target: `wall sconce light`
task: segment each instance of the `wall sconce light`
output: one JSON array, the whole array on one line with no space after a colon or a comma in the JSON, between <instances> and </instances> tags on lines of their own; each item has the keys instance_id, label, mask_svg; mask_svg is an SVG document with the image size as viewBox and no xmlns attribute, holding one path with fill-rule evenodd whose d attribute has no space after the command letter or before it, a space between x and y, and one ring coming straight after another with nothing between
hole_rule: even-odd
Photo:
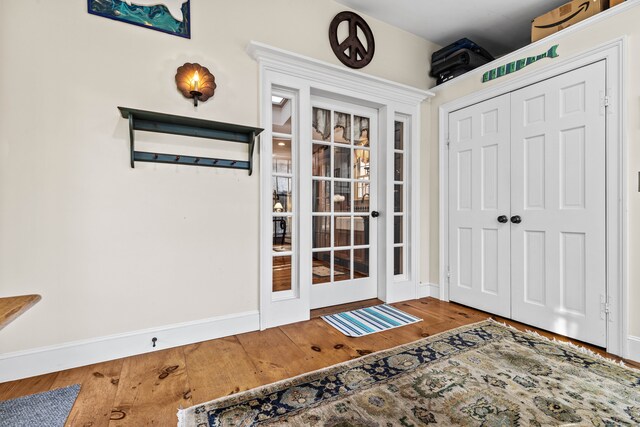
<instances>
[{"instance_id":1,"label":"wall sconce light","mask_svg":"<svg viewBox=\"0 0 640 427\"><path fill-rule=\"evenodd\" d=\"M277 212L282 212L284 211L284 207L279 201L275 203L274 207L274 211Z\"/></svg>"},{"instance_id":2,"label":"wall sconce light","mask_svg":"<svg viewBox=\"0 0 640 427\"><path fill-rule=\"evenodd\" d=\"M196 108L199 101L204 102L213 96L216 88L215 77L207 68L195 63L186 63L177 69L175 79L178 90L187 98L193 98Z\"/></svg>"}]
</instances>

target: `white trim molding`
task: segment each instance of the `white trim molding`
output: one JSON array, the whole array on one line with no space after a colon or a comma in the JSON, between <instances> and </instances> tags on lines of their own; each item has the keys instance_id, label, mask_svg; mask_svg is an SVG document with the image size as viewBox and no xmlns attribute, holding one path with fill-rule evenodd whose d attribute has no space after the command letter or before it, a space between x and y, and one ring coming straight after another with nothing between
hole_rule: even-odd
<instances>
[{"instance_id":1,"label":"white trim molding","mask_svg":"<svg viewBox=\"0 0 640 427\"><path fill-rule=\"evenodd\" d=\"M272 199L271 180L272 154L271 95L273 90L286 91L295 99L297 119L293 137L297 138L299 159L311 158L311 133L303 130L311 129L311 100L319 97L375 109L378 115L379 206L382 214L378 222L377 268L378 298L390 303L417 297L420 273L419 256L419 217L417 208L419 195L420 113L421 103L431 97L433 93L384 79L252 41L247 45L247 53L258 62L260 81L260 116L263 129L260 162L260 323L262 329L308 319L311 305L311 269L308 262L299 262L297 277L292 278L292 286L297 286L286 299L280 298L272 291ZM391 193L393 186L388 185L386 171L393 168L394 119L403 116L411 126L410 190L414 208L410 214L410 271L406 278L395 278L393 274L393 246L386 243L393 240L392 223L393 215L385 215L385 212L393 212ZM297 167L299 188L297 206L300 215L311 210L311 177L310 162L300 160ZM300 217L297 230L299 260L311 260L311 222Z\"/></svg>"},{"instance_id":2,"label":"white trim molding","mask_svg":"<svg viewBox=\"0 0 640 427\"><path fill-rule=\"evenodd\" d=\"M236 314L136 331L23 351L0 354L0 383L102 362L166 349L257 330L259 329L259 315L258 310ZM157 338L156 347L151 346L153 337Z\"/></svg>"},{"instance_id":3,"label":"white trim molding","mask_svg":"<svg viewBox=\"0 0 640 427\"><path fill-rule=\"evenodd\" d=\"M356 95L353 99L363 99L386 100L413 106L417 105L426 99L434 96L434 93L335 65L264 44L256 41L251 41L246 48L249 55L265 68L276 70L284 74L303 79L309 83L311 87L320 89L326 85L330 85L332 90L340 89Z\"/></svg>"},{"instance_id":4,"label":"white trim molding","mask_svg":"<svg viewBox=\"0 0 640 427\"><path fill-rule=\"evenodd\" d=\"M426 283L420 283L418 290L418 298L432 297L432 298L440 299L440 287L438 284Z\"/></svg>"},{"instance_id":5,"label":"white trim molding","mask_svg":"<svg viewBox=\"0 0 640 427\"><path fill-rule=\"evenodd\" d=\"M640 363L640 337L630 336L628 338L627 352L626 359L628 359Z\"/></svg>"},{"instance_id":6,"label":"white trim molding","mask_svg":"<svg viewBox=\"0 0 640 427\"><path fill-rule=\"evenodd\" d=\"M628 280L627 276L628 256L627 232L628 228L627 191L627 169L626 94L626 61L627 37L621 37L564 60L552 63L534 72L523 73L521 76L473 93L440 106L439 113L439 216L440 238L439 246L440 290L440 300L449 301L448 266L448 153L447 149L448 131L448 117L450 113L466 107L519 89L601 60L606 60L606 84L608 97L606 146L607 212L607 295L610 311L607 324L607 352L627 358L628 334ZM545 43L550 43L549 38L545 38Z\"/></svg>"}]
</instances>

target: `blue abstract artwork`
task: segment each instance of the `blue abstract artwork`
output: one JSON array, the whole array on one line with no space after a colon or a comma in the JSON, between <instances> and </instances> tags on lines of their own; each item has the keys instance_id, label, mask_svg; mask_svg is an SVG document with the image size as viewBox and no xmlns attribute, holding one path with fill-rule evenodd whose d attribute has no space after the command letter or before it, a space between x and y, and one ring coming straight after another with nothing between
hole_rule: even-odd
<instances>
[{"instance_id":1,"label":"blue abstract artwork","mask_svg":"<svg viewBox=\"0 0 640 427\"><path fill-rule=\"evenodd\" d=\"M191 34L190 15L190 0L88 0L88 12L92 14L140 26L178 36L190 39Z\"/></svg>"}]
</instances>

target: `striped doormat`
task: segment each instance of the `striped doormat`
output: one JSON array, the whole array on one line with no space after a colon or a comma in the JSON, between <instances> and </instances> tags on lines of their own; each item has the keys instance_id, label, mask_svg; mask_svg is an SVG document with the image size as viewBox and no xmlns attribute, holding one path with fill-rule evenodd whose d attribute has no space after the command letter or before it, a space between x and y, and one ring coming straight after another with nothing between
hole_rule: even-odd
<instances>
[{"instance_id":1,"label":"striped doormat","mask_svg":"<svg viewBox=\"0 0 640 427\"><path fill-rule=\"evenodd\" d=\"M359 337L419 322L423 319L414 316L388 305L384 304L361 309L339 313L321 317L325 321L345 335L352 337Z\"/></svg>"}]
</instances>

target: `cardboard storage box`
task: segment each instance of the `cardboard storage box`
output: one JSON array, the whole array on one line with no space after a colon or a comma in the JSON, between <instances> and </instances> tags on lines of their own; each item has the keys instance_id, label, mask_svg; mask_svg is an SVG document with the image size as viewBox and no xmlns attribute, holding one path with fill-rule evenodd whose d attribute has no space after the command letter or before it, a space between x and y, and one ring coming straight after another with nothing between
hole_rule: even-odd
<instances>
[{"instance_id":1,"label":"cardboard storage box","mask_svg":"<svg viewBox=\"0 0 640 427\"><path fill-rule=\"evenodd\" d=\"M609 0L609 7L611 7L615 6L624 2L626 0Z\"/></svg>"},{"instance_id":2,"label":"cardboard storage box","mask_svg":"<svg viewBox=\"0 0 640 427\"><path fill-rule=\"evenodd\" d=\"M608 7L608 0L574 0L534 19L532 23L532 42L534 42L559 31L592 16L604 10Z\"/></svg>"}]
</instances>

